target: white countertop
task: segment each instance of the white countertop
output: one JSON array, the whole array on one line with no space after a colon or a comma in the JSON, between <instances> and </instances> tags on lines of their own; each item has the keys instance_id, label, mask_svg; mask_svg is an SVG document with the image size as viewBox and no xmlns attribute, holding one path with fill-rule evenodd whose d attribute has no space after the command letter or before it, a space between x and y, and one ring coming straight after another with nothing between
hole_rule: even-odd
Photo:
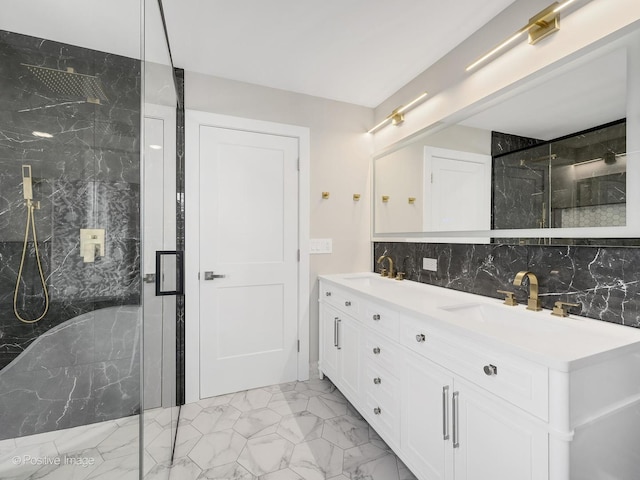
<instances>
[{"instance_id":1,"label":"white countertop","mask_svg":"<svg viewBox=\"0 0 640 480\"><path fill-rule=\"evenodd\" d=\"M482 340L487 345L493 345L554 369L562 371L574 370L609 357L614 357L634 350L640 352L640 329L633 328L573 315L564 318L552 316L550 310L535 312L526 310L526 305L510 306L504 305L501 300L411 281L399 281L381 277L376 273L367 272L352 274L320 275L321 279L369 297L375 301L384 303L403 314L422 319L433 326L471 339Z\"/></svg>"}]
</instances>

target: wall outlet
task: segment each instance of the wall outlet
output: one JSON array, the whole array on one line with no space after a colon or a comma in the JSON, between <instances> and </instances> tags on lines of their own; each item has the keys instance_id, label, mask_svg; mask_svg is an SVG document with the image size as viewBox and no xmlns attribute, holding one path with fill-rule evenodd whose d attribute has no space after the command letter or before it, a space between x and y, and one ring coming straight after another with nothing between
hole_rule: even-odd
<instances>
[{"instance_id":1,"label":"wall outlet","mask_svg":"<svg viewBox=\"0 0 640 480\"><path fill-rule=\"evenodd\" d=\"M310 239L310 254L328 254L332 253L332 238L326 239Z\"/></svg>"},{"instance_id":2,"label":"wall outlet","mask_svg":"<svg viewBox=\"0 0 640 480\"><path fill-rule=\"evenodd\" d=\"M422 265L423 270L434 271L432 272L437 272L438 269L437 260L436 258L423 258L423 267Z\"/></svg>"}]
</instances>

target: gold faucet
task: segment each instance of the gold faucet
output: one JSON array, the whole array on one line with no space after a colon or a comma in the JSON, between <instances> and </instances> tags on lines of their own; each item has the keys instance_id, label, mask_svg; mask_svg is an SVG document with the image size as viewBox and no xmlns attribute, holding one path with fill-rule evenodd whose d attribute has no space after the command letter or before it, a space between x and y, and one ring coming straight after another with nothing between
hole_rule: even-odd
<instances>
[{"instance_id":1,"label":"gold faucet","mask_svg":"<svg viewBox=\"0 0 640 480\"><path fill-rule=\"evenodd\" d=\"M381 272L381 276L387 276L392 279L394 278L394 270L393 261L391 257L383 254L378 258L377 263L377 264L381 264L384 262L384 258L388 260L389 267L388 272L386 269L382 269Z\"/></svg>"},{"instance_id":2,"label":"gold faucet","mask_svg":"<svg viewBox=\"0 0 640 480\"><path fill-rule=\"evenodd\" d=\"M538 280L535 274L529 271L521 271L516 274L513 283L516 286L520 286L525 278L529 277L529 294L528 303L526 309L534 311L538 311L542 310L540 300L538 296Z\"/></svg>"}]
</instances>

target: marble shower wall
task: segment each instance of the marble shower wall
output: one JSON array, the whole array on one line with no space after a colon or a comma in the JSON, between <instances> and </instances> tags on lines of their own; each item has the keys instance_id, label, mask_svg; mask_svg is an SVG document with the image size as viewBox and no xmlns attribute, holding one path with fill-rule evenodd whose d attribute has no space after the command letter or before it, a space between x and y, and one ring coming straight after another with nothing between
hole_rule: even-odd
<instances>
[{"instance_id":1,"label":"marble shower wall","mask_svg":"<svg viewBox=\"0 0 640 480\"><path fill-rule=\"evenodd\" d=\"M539 290L543 308L550 309L557 300L580 304L571 312L584 316L609 322L640 328L640 248L618 247L509 245L499 244L439 244L384 242L374 242L374 258L375 271L379 271L379 266L375 264L375 260L385 253L391 256L400 271L406 272L406 279L495 298L505 298L502 294L496 293L498 289L515 291L518 303L525 304L529 292L526 288L513 286L512 282L517 272L523 270L533 271L539 279ZM438 271L434 272L422 270L422 259L426 257L437 259Z\"/></svg>"},{"instance_id":2,"label":"marble shower wall","mask_svg":"<svg viewBox=\"0 0 640 480\"><path fill-rule=\"evenodd\" d=\"M0 30L0 369L10 363L38 337L57 325L87 312L111 306L140 303L140 184L140 63L136 60ZM42 321L32 325L21 324L13 314L13 297L24 237L26 214L23 197L21 165L31 165L34 184L34 200L40 201L40 209L35 211L36 227L51 304L50 311ZM43 298L31 242L18 297L20 310L28 317L42 310ZM79 250L81 228L105 228L105 257L97 257L95 263L84 263ZM96 76L102 87L104 96L99 105L88 100L85 95L69 91L69 85L83 77L57 73L70 68L80 74ZM43 82L32 72L43 72L27 65L49 68L55 82ZM52 138L35 137L33 131L51 133Z\"/></svg>"}]
</instances>

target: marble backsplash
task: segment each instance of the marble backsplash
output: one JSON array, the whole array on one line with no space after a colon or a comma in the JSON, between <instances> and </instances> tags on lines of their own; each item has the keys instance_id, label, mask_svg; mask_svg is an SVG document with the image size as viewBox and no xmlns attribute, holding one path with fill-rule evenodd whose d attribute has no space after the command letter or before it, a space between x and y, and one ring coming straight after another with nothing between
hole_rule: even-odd
<instances>
[{"instance_id":1,"label":"marble backsplash","mask_svg":"<svg viewBox=\"0 0 640 480\"><path fill-rule=\"evenodd\" d=\"M61 323L90 311L116 305L140 304L140 120L141 82L139 61L119 56L0 30L0 369L12 361L38 337ZM51 303L49 311L43 321L30 325L21 324L13 315L13 296L21 255L26 221L21 172L21 165L31 165L34 186L33 197L41 206L34 212L42 261ZM42 311L44 298L34 257L32 236L18 296L19 308L27 317ZM82 228L105 228L105 254L92 263L84 263L79 250L79 235ZM69 68L81 75L95 76L105 94L99 103L60 85L76 83L80 77L65 73ZM47 68L58 82L43 82L29 65ZM49 138L34 136L33 131L49 134Z\"/></svg>"},{"instance_id":2,"label":"marble backsplash","mask_svg":"<svg viewBox=\"0 0 640 480\"><path fill-rule=\"evenodd\" d=\"M512 283L517 271L530 270L537 275L539 282L539 292L543 308L551 309L556 300L580 304L571 310L572 313L604 321L640 328L640 248L622 247L507 245L503 244L440 244L389 242L374 242L374 261L375 271L380 270L375 261L385 252L392 257L399 270L406 273L406 279L419 282L496 298L504 298L497 290L515 291L518 303L525 304L529 291L524 287L515 287ZM437 258L437 271L433 272L422 269L422 258Z\"/></svg>"}]
</instances>

